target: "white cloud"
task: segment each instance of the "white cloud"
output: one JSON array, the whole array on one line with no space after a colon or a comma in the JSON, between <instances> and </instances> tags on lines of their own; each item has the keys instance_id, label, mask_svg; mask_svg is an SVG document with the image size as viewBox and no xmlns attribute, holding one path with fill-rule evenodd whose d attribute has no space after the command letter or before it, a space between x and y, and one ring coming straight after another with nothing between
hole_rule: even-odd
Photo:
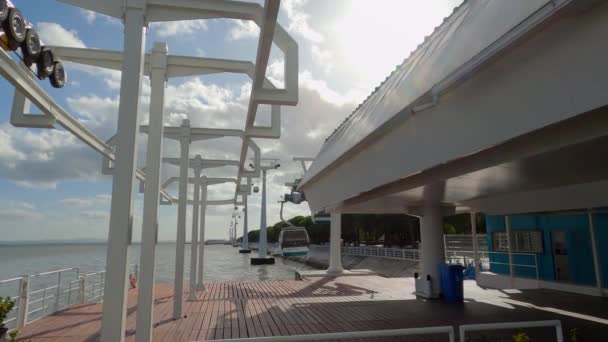
<instances>
[{"instance_id":1,"label":"white cloud","mask_svg":"<svg viewBox=\"0 0 608 342\"><path fill-rule=\"evenodd\" d=\"M47 130L39 131L27 129L17 129L7 124L0 125L0 176L11 180L20 186L41 189L53 189L59 180L70 179L93 180L99 176L99 157L89 148L80 143L70 133L60 130Z\"/></svg>"},{"instance_id":2,"label":"white cloud","mask_svg":"<svg viewBox=\"0 0 608 342\"><path fill-rule=\"evenodd\" d=\"M342 106L346 104L355 104L361 102L366 95L361 91L354 89L349 90L346 94L341 94L330 88L324 80L315 79L310 71L306 70L299 74L300 86L310 90L312 90L319 94L322 100L338 106Z\"/></svg>"},{"instance_id":3,"label":"white cloud","mask_svg":"<svg viewBox=\"0 0 608 342\"><path fill-rule=\"evenodd\" d=\"M314 43L320 43L324 41L324 36L320 33L312 28L309 22L310 16L304 12L303 7L307 4L308 0L284 0L282 8L286 14L289 20L288 30Z\"/></svg>"},{"instance_id":4,"label":"white cloud","mask_svg":"<svg viewBox=\"0 0 608 342\"><path fill-rule=\"evenodd\" d=\"M235 41L236 40L249 39L253 39L258 37L260 32L259 26L255 22L251 20L234 20L234 26L229 30L228 35L229 40Z\"/></svg>"},{"instance_id":5,"label":"white cloud","mask_svg":"<svg viewBox=\"0 0 608 342\"><path fill-rule=\"evenodd\" d=\"M81 216L82 216L89 219L104 220L109 218L109 211L93 210L86 210L81 212Z\"/></svg>"},{"instance_id":6,"label":"white cloud","mask_svg":"<svg viewBox=\"0 0 608 342\"><path fill-rule=\"evenodd\" d=\"M284 60L276 60L269 63L266 72L266 76L275 87L280 88L284 87Z\"/></svg>"},{"instance_id":7,"label":"white cloud","mask_svg":"<svg viewBox=\"0 0 608 342\"><path fill-rule=\"evenodd\" d=\"M66 198L62 200L61 199L61 203L67 206L72 207L87 207L91 205L92 203L91 199L87 198Z\"/></svg>"},{"instance_id":8,"label":"white cloud","mask_svg":"<svg viewBox=\"0 0 608 342\"><path fill-rule=\"evenodd\" d=\"M93 24L95 21L97 17L97 13L93 11L82 9L81 8L81 13L85 19L88 24Z\"/></svg>"},{"instance_id":9,"label":"white cloud","mask_svg":"<svg viewBox=\"0 0 608 342\"><path fill-rule=\"evenodd\" d=\"M96 207L109 204L111 198L111 194L99 194L92 197L70 197L62 199L61 202L64 206L80 208L95 206Z\"/></svg>"},{"instance_id":10,"label":"white cloud","mask_svg":"<svg viewBox=\"0 0 608 342\"><path fill-rule=\"evenodd\" d=\"M333 62L333 54L328 50L321 49L316 45L311 46L311 52L314 60L322 69L326 73L330 73L334 67Z\"/></svg>"},{"instance_id":11,"label":"white cloud","mask_svg":"<svg viewBox=\"0 0 608 342\"><path fill-rule=\"evenodd\" d=\"M8 221L19 221L28 219L32 219L36 220L42 218L42 216L36 209L34 205L28 202L19 202L9 201L2 204L2 208L0 210L0 219Z\"/></svg>"},{"instance_id":12,"label":"white cloud","mask_svg":"<svg viewBox=\"0 0 608 342\"><path fill-rule=\"evenodd\" d=\"M84 43L78 36L77 31L73 30L67 30L62 26L56 23L50 22L40 22L37 26L37 30L41 39L45 44L50 45L73 47L82 48L86 47Z\"/></svg>"},{"instance_id":13,"label":"white cloud","mask_svg":"<svg viewBox=\"0 0 608 342\"><path fill-rule=\"evenodd\" d=\"M176 36L181 36L191 34L200 31L207 31L208 28L206 20L188 20L184 21L173 21L156 23L152 23L151 28L159 38L164 38Z\"/></svg>"}]
</instances>

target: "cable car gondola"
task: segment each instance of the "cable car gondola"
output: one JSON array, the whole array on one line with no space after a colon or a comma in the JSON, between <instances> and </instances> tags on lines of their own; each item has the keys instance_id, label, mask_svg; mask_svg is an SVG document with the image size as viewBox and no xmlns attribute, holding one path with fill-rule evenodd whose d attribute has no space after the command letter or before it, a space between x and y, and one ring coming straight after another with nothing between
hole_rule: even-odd
<instances>
[{"instance_id":1,"label":"cable car gondola","mask_svg":"<svg viewBox=\"0 0 608 342\"><path fill-rule=\"evenodd\" d=\"M287 227L282 229L279 235L279 242L280 254L283 256L307 256L309 251L309 246L310 242L309 237L305 228L292 226L293 227Z\"/></svg>"}]
</instances>

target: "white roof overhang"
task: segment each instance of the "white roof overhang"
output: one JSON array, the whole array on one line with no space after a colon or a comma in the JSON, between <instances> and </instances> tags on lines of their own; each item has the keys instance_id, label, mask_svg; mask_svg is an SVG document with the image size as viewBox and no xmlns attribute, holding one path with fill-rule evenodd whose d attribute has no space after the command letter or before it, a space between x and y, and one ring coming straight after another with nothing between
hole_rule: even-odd
<instances>
[{"instance_id":1,"label":"white roof overhang","mask_svg":"<svg viewBox=\"0 0 608 342\"><path fill-rule=\"evenodd\" d=\"M358 145L341 154L330 154L354 126L366 126L363 118L352 119L327 142L299 187L305 192L312 210L350 206L360 203L407 191L411 195L417 187L443 181L449 182L452 178L564 147L541 140L537 144L546 150L534 150L531 145L523 144L517 155L506 155L499 152L501 146L507 146L518 138L539 134L546 128L608 104L608 94L599 90L608 86L608 71L600 56L608 54L608 47L597 43L597 38L608 33L608 5L602 5L592 11L580 12L556 18L553 22L494 59L440 98L437 102L415 113L405 108L389 119L386 125L376 128L368 137L365 145ZM585 139L579 137L567 143L575 144L587 139L600 138L607 130L595 132L596 123L592 122L581 133ZM473 157L481 158L481 162L472 168L458 170L463 161ZM475 193L448 200L452 205L484 194ZM434 170L452 167L452 174L436 174ZM596 116L590 114L583 120L596 120ZM335 157L334 161L323 167L323 163ZM390 208L403 208L403 202ZM561 132L557 135L557 142L564 141L560 136ZM392 97L401 93L396 89ZM382 101L387 102L388 92ZM491 171L500 173L500 168Z\"/></svg>"}]
</instances>

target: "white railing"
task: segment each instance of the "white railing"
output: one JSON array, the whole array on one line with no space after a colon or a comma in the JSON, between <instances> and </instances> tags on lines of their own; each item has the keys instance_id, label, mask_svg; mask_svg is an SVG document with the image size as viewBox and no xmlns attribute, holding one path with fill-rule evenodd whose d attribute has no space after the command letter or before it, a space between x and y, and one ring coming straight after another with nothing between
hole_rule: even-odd
<instances>
[{"instance_id":1,"label":"white railing","mask_svg":"<svg viewBox=\"0 0 608 342\"><path fill-rule=\"evenodd\" d=\"M104 289L105 271L89 273L81 275L79 268L68 268L64 269L22 276L0 281L2 289L12 288L15 294L9 297L15 301L15 307L4 322L9 329L19 329L27 324L52 314L74 304L95 303L103 300ZM138 265L132 263L130 272L137 280L138 272ZM31 284L36 284L38 288L33 290Z\"/></svg>"},{"instance_id":2,"label":"white railing","mask_svg":"<svg viewBox=\"0 0 608 342\"><path fill-rule=\"evenodd\" d=\"M437 327L409 328L405 329L376 330L372 331L358 331L318 334L282 336L244 338L217 340L217 342L245 342L249 341L264 342L298 342L313 341L336 340L349 340L363 338L390 337L400 336L431 335L447 334L450 342L455 342L455 330L453 326L439 326ZM459 342L466 342L466 333L476 331L489 331L508 330L532 328L554 327L556 332L556 342L563 342L563 332L560 320L549 320L545 321L532 321L476 324L464 325L459 326Z\"/></svg>"},{"instance_id":3,"label":"white railing","mask_svg":"<svg viewBox=\"0 0 608 342\"><path fill-rule=\"evenodd\" d=\"M342 246L342 254L348 255L363 256L377 257L386 258L408 260L419 260L420 258L418 249L385 248L381 247L369 246Z\"/></svg>"},{"instance_id":4,"label":"white railing","mask_svg":"<svg viewBox=\"0 0 608 342\"><path fill-rule=\"evenodd\" d=\"M507 330L529 328L554 327L556 332L556 342L563 342L563 335L561 321L557 320L548 320L546 321L537 321L517 322L495 323L464 325L459 326L459 336L460 342L465 342L465 335L467 331L484 331Z\"/></svg>"},{"instance_id":5,"label":"white railing","mask_svg":"<svg viewBox=\"0 0 608 342\"><path fill-rule=\"evenodd\" d=\"M320 334L281 336L244 338L240 339L232 339L218 340L218 342L231 342L235 341L243 342L247 341L266 342L291 342L312 341L335 340L349 340L361 338L386 337L424 335L428 335L447 334L450 342L455 342L454 329L452 326L439 326L437 327L409 328L405 329L378 330L370 331L358 331Z\"/></svg>"},{"instance_id":6,"label":"white railing","mask_svg":"<svg viewBox=\"0 0 608 342\"><path fill-rule=\"evenodd\" d=\"M525 260L526 259L531 261L528 263L517 262L509 263L507 252L479 251L479 266L481 271L490 271L492 265L499 266L505 266L509 271L512 265L515 268L526 268L531 270L531 277L538 280L539 278L538 255L530 253L511 253L513 259ZM474 262L474 251L467 251L461 250L459 251L446 251L446 257L445 261L449 263L458 263L466 266ZM496 257L501 257L507 259L505 262L496 260ZM522 276L521 273L516 271L513 273L519 273L518 276Z\"/></svg>"}]
</instances>

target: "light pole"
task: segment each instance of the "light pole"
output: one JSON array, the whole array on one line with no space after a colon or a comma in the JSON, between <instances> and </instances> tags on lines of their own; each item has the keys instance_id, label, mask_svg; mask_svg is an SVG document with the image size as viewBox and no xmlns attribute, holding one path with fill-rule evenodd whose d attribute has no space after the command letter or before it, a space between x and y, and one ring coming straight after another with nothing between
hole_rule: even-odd
<instances>
[{"instance_id":1,"label":"light pole","mask_svg":"<svg viewBox=\"0 0 608 342\"><path fill-rule=\"evenodd\" d=\"M267 252L267 237L266 214L266 176L268 170L278 169L280 166L277 159L264 159L269 162L267 165L261 165L260 168L262 172L262 196L261 203L260 226L260 230L258 248L258 258L251 258L251 264L253 265L272 264L276 263L273 257L268 257Z\"/></svg>"}]
</instances>

